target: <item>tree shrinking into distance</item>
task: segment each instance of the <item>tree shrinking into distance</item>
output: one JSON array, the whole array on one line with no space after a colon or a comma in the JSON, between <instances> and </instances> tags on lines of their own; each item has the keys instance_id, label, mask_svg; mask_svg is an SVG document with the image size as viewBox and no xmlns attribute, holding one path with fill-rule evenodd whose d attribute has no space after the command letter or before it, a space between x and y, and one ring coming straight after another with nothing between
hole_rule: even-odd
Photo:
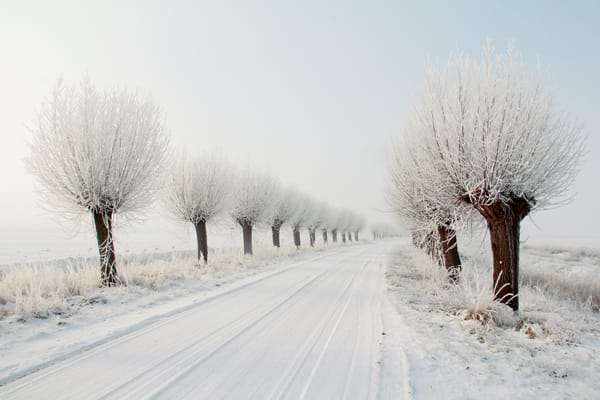
<instances>
[{"instance_id":1,"label":"tree shrinking into distance","mask_svg":"<svg viewBox=\"0 0 600 400\"><path fill-rule=\"evenodd\" d=\"M276 189L277 193L275 197L277 200L274 210L268 221L269 225L271 226L273 247L280 247L280 230L283 224L289 221L293 217L297 207L297 191L293 189L284 188L278 185Z\"/></svg>"},{"instance_id":2,"label":"tree shrinking into distance","mask_svg":"<svg viewBox=\"0 0 600 400\"><path fill-rule=\"evenodd\" d=\"M28 166L41 185L44 199L59 210L74 214L90 212L94 222L99 250L101 269L101 281L103 285L112 286L121 283L117 273L112 227L114 214L143 211L151 204L157 189L157 180L161 175L167 155L168 141L161 113L150 97L123 90L98 91L87 78L81 83L69 86L59 81L56 85L52 96L43 101L32 130L33 135Z\"/></svg>"},{"instance_id":3,"label":"tree shrinking into distance","mask_svg":"<svg viewBox=\"0 0 600 400\"><path fill-rule=\"evenodd\" d=\"M431 67L427 75L422 101L411 117L412 134L419 138L419 148L441 176L433 182L447 181L450 193L455 199L470 205L484 217L489 230L493 260L493 279L496 299L507 304L515 310L519 308L518 290L520 222L533 210L564 203L566 192L578 172L584 141L580 128L572 124L556 106L553 96L546 88L541 71L532 77L527 74L519 58L514 57L510 46L506 54L496 54L489 43L484 49L482 61L476 62L459 55L453 58L445 68Z\"/></svg>"},{"instance_id":4,"label":"tree shrinking into distance","mask_svg":"<svg viewBox=\"0 0 600 400\"><path fill-rule=\"evenodd\" d=\"M307 219L306 223L309 235L309 243L312 248L316 241L316 232L325 222L328 218L329 208L326 204L318 201L313 201L313 211L311 214L309 219Z\"/></svg>"},{"instance_id":5,"label":"tree shrinking into distance","mask_svg":"<svg viewBox=\"0 0 600 400\"><path fill-rule=\"evenodd\" d=\"M456 236L455 226L467 207L460 207L460 202L451 196L452 190L447 187L448 180L435 181L443 176L435 171L427 158L427 154L419 150L416 141L421 140L421 136L415 137L411 135L419 131L418 127L414 127L409 124L406 130L407 134L403 141L394 143L388 164L388 184L386 193L387 200L393 211L401 220L404 226L410 230L414 245L425 249L432 258L447 269L449 277L452 282L457 282L460 274L461 264Z\"/></svg>"},{"instance_id":6,"label":"tree shrinking into distance","mask_svg":"<svg viewBox=\"0 0 600 400\"><path fill-rule=\"evenodd\" d=\"M167 183L165 200L166 206L173 216L181 221L193 223L195 229L197 242L198 261L208 262L208 245L206 224L225 210L228 205L231 178L230 165L217 153L210 154L206 153L199 157L190 159L183 156L174 163L170 171Z\"/></svg>"},{"instance_id":7,"label":"tree shrinking into distance","mask_svg":"<svg viewBox=\"0 0 600 400\"><path fill-rule=\"evenodd\" d=\"M299 192L295 195L296 201L296 211L291 217L289 222L292 228L294 245L299 249L301 245L301 229L308 226L308 223L313 220L316 211L315 202L312 197L303 193Z\"/></svg>"},{"instance_id":8,"label":"tree shrinking into distance","mask_svg":"<svg viewBox=\"0 0 600 400\"><path fill-rule=\"evenodd\" d=\"M277 181L271 175L249 168L237 173L234 186L230 213L233 219L241 226L243 234L244 254L253 254L252 239L253 228L256 223L265 221L269 219L278 203Z\"/></svg>"}]
</instances>

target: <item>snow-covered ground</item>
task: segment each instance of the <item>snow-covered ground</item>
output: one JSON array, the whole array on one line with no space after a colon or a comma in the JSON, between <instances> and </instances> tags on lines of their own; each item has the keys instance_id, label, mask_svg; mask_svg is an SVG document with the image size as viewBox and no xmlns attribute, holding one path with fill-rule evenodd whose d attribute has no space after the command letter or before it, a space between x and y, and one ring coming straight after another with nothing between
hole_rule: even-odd
<instances>
[{"instance_id":1,"label":"snow-covered ground","mask_svg":"<svg viewBox=\"0 0 600 400\"><path fill-rule=\"evenodd\" d=\"M517 316L491 302L489 256L484 245L461 248L465 266L461 285L447 285L444 274L405 242L395 240L279 254L263 254L251 259L214 263L200 270L191 264L174 272L163 266L142 280L120 288L88 288L44 312L3 315L0 323L0 398L263 398L498 399L532 396L554 399L600 399L600 361L595 357L600 345L600 319L597 304L600 252L592 249L523 246L522 259L521 313ZM464 319L468 314L487 321Z\"/></svg>"},{"instance_id":2,"label":"snow-covered ground","mask_svg":"<svg viewBox=\"0 0 600 400\"><path fill-rule=\"evenodd\" d=\"M522 279L525 284L521 287L521 311L516 317L506 308L493 304L490 298L491 278L489 255L483 242L484 248L466 246L463 250L463 281L457 288L447 284L443 271L431 268L430 260L405 243L391 254L387 274L389 293L401 320L398 332L407 355L412 392L414 399L502 399L525 398L564 399L600 399L600 360L597 356L600 349L600 316L593 296L599 293L600 256L597 250L544 247L523 247L521 257ZM484 323L469 316L492 319Z\"/></svg>"}]
</instances>

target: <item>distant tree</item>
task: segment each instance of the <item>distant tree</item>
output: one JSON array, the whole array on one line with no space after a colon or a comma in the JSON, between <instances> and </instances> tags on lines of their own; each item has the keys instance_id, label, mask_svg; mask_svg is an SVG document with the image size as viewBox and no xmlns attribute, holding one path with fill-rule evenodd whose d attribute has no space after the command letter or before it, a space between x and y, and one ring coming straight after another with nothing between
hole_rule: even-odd
<instances>
[{"instance_id":1,"label":"distant tree","mask_svg":"<svg viewBox=\"0 0 600 400\"><path fill-rule=\"evenodd\" d=\"M309 235L309 244L313 248L316 241L316 232L320 227L324 225L328 217L329 208L326 204L321 202L315 201L313 204L313 211L310 217L307 221L307 227Z\"/></svg>"},{"instance_id":2,"label":"distant tree","mask_svg":"<svg viewBox=\"0 0 600 400\"><path fill-rule=\"evenodd\" d=\"M359 240L359 233L363 230L366 225L366 220L363 216L357 215L356 215L353 221L352 228L351 227L353 234L354 232L354 240L358 242Z\"/></svg>"},{"instance_id":3,"label":"distant tree","mask_svg":"<svg viewBox=\"0 0 600 400\"><path fill-rule=\"evenodd\" d=\"M342 235L342 243L346 243L347 238L347 234L349 234L350 229L352 225L352 221L353 215L351 211L347 210L341 210L338 215L337 227L336 231L341 231ZM348 239L351 240L351 238Z\"/></svg>"},{"instance_id":4,"label":"distant tree","mask_svg":"<svg viewBox=\"0 0 600 400\"><path fill-rule=\"evenodd\" d=\"M330 205L323 203L320 209L320 225L322 233L323 243L328 244L329 237L328 236L328 231L332 229L332 225L335 221L334 222L336 215L334 210Z\"/></svg>"},{"instance_id":5,"label":"distant tree","mask_svg":"<svg viewBox=\"0 0 600 400\"><path fill-rule=\"evenodd\" d=\"M273 212L268 221L272 231L272 239L274 247L280 247L280 230L283 224L289 221L294 215L297 209L297 191L293 189L279 187L275 190L279 193L275 196L278 200Z\"/></svg>"},{"instance_id":6,"label":"distant tree","mask_svg":"<svg viewBox=\"0 0 600 400\"><path fill-rule=\"evenodd\" d=\"M303 193L298 192L295 197L296 199L296 210L290 219L289 222L292 228L294 244L299 249L301 245L301 237L300 232L301 228L306 227L309 222L314 218L315 208L315 202L311 197Z\"/></svg>"},{"instance_id":7,"label":"distant tree","mask_svg":"<svg viewBox=\"0 0 600 400\"><path fill-rule=\"evenodd\" d=\"M338 242L338 234L341 229L345 226L347 215L344 210L337 209L333 211L330 221L330 224L333 244ZM343 241L345 244L345 235Z\"/></svg>"},{"instance_id":8,"label":"distant tree","mask_svg":"<svg viewBox=\"0 0 600 400\"><path fill-rule=\"evenodd\" d=\"M164 169L169 140L164 128L163 118L158 108L149 97L123 90L98 91L89 80L85 79L80 84L71 86L58 82L51 97L43 101L32 131L31 155L28 161L29 167L42 187L42 193L47 203L65 212L79 214L86 212L91 213L95 226L101 266L101 283L105 286L113 286L121 283L117 272L113 233L113 216L118 213L140 212L150 206L157 189L157 182Z\"/></svg>"},{"instance_id":9,"label":"distant tree","mask_svg":"<svg viewBox=\"0 0 600 400\"><path fill-rule=\"evenodd\" d=\"M206 153L196 159L188 159L183 156L173 164L169 174L165 199L166 206L174 217L185 222L191 222L195 227L197 243L198 261L208 262L208 247L206 223L223 212L228 204L228 194L230 190L231 175L229 166L219 154L210 154Z\"/></svg>"},{"instance_id":10,"label":"distant tree","mask_svg":"<svg viewBox=\"0 0 600 400\"><path fill-rule=\"evenodd\" d=\"M233 192L231 214L234 220L242 227L244 248L244 254L253 254L252 239L253 226L257 223L267 220L272 213L278 201L277 196L277 184L275 179L271 175L249 168L238 173L236 178Z\"/></svg>"},{"instance_id":11,"label":"distant tree","mask_svg":"<svg viewBox=\"0 0 600 400\"><path fill-rule=\"evenodd\" d=\"M470 205L482 215L488 224L493 258L493 279L496 299L517 310L519 306L518 291L520 222L533 210L564 203L564 195L578 172L584 141L580 128L572 124L556 107L553 97L545 87L541 73L530 79L520 60L514 58L510 47L506 54L497 55L490 44L485 47L482 62L474 62L459 55L452 59L446 68L432 67L427 76L421 104L411 117L415 136L421 137L419 149L442 176L434 181L448 180L454 198Z\"/></svg>"}]
</instances>

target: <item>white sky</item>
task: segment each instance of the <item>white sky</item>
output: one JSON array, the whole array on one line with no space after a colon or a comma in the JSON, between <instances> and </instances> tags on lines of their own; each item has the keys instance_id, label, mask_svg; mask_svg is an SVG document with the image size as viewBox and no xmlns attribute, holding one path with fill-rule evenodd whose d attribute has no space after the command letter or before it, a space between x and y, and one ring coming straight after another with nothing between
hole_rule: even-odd
<instances>
[{"instance_id":1,"label":"white sky","mask_svg":"<svg viewBox=\"0 0 600 400\"><path fill-rule=\"evenodd\" d=\"M532 215L539 229L526 222L522 238L595 242L600 238L600 217L594 211L599 192L597 175L600 170L599 108L600 70L600 2L577 2L459 1L455 2L349 1L237 1L154 2L112 1L0 1L0 178L4 187L0 202L0 247L17 246L22 236L45 247L52 246L40 232L52 232L53 242L62 241L63 231L50 231L54 225L49 213L41 208L23 160L27 155L28 126L36 109L59 77L73 82L86 74L100 87L122 84L151 93L164 110L175 147L185 146L190 151L218 147L231 158L268 168L285 180L334 205L352 208L374 221L391 220L384 200L385 158L391 136L399 135L405 114L416 99L428 62L445 62L456 47L477 58L485 38L491 38L499 49L512 39L532 69L538 61L548 66L561 108L585 125L589 148L583 170L573 189L576 198L569 206ZM165 237L180 229L166 222L144 225L134 224L129 230L143 229L149 237L155 232ZM84 224L82 232L92 238L91 229Z\"/></svg>"}]
</instances>

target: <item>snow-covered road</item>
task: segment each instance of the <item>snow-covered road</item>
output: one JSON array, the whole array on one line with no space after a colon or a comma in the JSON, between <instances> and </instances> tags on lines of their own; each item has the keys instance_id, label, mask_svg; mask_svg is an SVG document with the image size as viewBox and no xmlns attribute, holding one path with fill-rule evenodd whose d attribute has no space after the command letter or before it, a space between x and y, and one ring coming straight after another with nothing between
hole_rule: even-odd
<instances>
[{"instance_id":1,"label":"snow-covered road","mask_svg":"<svg viewBox=\"0 0 600 400\"><path fill-rule=\"evenodd\" d=\"M262 399L343 399L390 398L390 387L381 388L386 375L382 369L382 361L398 366L399 360L389 360L389 351L382 357L384 321L393 317L384 299L384 270L385 258L391 246L388 242L335 249L267 274L248 284L233 288L151 323L26 376L0 388L0 399L62 398L87 399L193 398ZM402 392L409 390L400 386L396 389Z\"/></svg>"}]
</instances>

